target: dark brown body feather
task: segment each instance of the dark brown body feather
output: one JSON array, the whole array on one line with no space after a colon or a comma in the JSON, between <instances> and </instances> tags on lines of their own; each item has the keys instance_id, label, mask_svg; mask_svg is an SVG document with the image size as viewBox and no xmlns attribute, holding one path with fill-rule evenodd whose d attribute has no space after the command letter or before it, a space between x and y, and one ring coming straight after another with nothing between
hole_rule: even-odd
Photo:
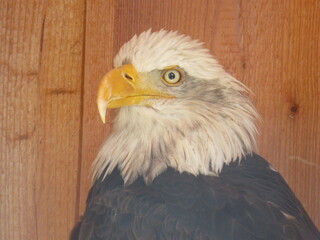
<instances>
[{"instance_id":1,"label":"dark brown body feather","mask_svg":"<svg viewBox=\"0 0 320 240\"><path fill-rule=\"evenodd\" d=\"M135 239L144 240L176 240L180 239L223 240L291 240L299 239L314 240L320 239L320 234L293 193L280 175L271 169L266 161L257 155L253 155L224 167L219 177L205 176L201 175L196 177L187 173L179 173L172 169L168 169L155 179L150 185L146 185L141 177L129 186L123 186L123 181L118 170L114 170L105 180L98 179L90 190L84 215L71 234L71 240L104 240L108 239L117 240L131 240Z\"/></svg>"}]
</instances>

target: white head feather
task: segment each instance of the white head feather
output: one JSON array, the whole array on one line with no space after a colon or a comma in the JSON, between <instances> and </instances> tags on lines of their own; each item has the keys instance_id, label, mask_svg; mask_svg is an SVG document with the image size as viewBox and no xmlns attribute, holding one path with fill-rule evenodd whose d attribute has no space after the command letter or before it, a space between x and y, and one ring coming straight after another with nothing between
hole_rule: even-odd
<instances>
[{"instance_id":1,"label":"white head feather","mask_svg":"<svg viewBox=\"0 0 320 240\"><path fill-rule=\"evenodd\" d=\"M163 30L152 33L150 29L133 38L122 46L114 61L115 68L130 62L141 74L163 69L168 66L177 65L188 74L188 82L184 87L175 92L177 97L172 100L152 100L152 108L137 106L130 106L121 108L116 118L113 131L102 147L94 163L93 168L95 177L105 176L113 171L115 167L119 168L124 179L127 184L135 180L139 175L143 176L146 182L150 182L169 166L181 172L188 172L192 174L218 175L224 165L251 153L255 150L255 143L254 136L256 132L254 121L258 115L248 98L244 95L246 88L227 73L223 69L212 56L207 49L203 48L201 43L187 36Z\"/></svg>"},{"instance_id":2,"label":"white head feather","mask_svg":"<svg viewBox=\"0 0 320 240\"><path fill-rule=\"evenodd\" d=\"M178 65L183 69L188 72L189 75L202 79L212 79L217 74L225 72L223 69L211 55L208 49L203 48L202 43L196 40L192 40L189 36L181 35L176 32L162 30L158 32L152 32L150 28L149 30L140 34L139 36L135 35L133 38L123 45L114 59L114 66L118 67L129 61L134 65L138 72L149 72L155 69L162 69L168 66Z\"/></svg>"}]
</instances>

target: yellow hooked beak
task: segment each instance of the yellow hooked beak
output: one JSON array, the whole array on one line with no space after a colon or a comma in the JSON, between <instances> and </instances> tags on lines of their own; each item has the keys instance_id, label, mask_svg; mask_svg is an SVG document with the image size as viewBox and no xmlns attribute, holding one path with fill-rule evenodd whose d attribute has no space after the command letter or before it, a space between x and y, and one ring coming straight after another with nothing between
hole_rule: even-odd
<instances>
[{"instance_id":1,"label":"yellow hooked beak","mask_svg":"<svg viewBox=\"0 0 320 240\"><path fill-rule=\"evenodd\" d=\"M104 76L100 83L98 90L97 102L99 113L103 123L105 123L105 116L107 108L119 108L124 106L133 105L139 105L148 106L146 99L173 98L173 96L167 95L163 93L156 89L151 83L151 81L147 81L144 79L140 78L138 73L132 64L128 64L112 70Z\"/></svg>"}]
</instances>

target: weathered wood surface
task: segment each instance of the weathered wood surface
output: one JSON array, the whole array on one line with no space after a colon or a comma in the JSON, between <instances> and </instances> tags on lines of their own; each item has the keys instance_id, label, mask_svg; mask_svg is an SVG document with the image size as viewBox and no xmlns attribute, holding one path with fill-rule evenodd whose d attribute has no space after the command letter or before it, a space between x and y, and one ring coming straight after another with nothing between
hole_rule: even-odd
<instances>
[{"instance_id":1,"label":"weathered wood surface","mask_svg":"<svg viewBox=\"0 0 320 240\"><path fill-rule=\"evenodd\" d=\"M81 101L85 4L83 0L50 0L46 1L38 0L3 0L0 4L0 108L0 129L1 133L0 144L0 169L1 173L0 186L0 240L66 239L75 219L78 185L78 178L81 118Z\"/></svg>"},{"instance_id":2,"label":"weathered wood surface","mask_svg":"<svg viewBox=\"0 0 320 240\"><path fill-rule=\"evenodd\" d=\"M320 226L320 154L318 150L320 146L320 103L319 69L320 3L316 0L305 1L289 0L282 1L272 0L198 0L152 0L44 0L1 0L0 5L0 170L0 239L66 239L72 226L83 210L88 189L91 183L90 166L102 142L110 131L112 117L108 117L109 124L102 126L96 108L95 100L98 81L112 66L112 59L119 47L133 35L152 27L155 31L162 28L176 30L202 40L225 68L252 89L254 102L263 119L258 138L260 154L270 161L285 177L315 222Z\"/></svg>"}]
</instances>

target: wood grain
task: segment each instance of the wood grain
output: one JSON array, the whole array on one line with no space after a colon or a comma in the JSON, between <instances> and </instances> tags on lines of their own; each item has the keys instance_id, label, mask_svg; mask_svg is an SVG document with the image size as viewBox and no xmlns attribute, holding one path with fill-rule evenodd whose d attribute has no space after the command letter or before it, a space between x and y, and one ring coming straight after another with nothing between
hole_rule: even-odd
<instances>
[{"instance_id":1,"label":"wood grain","mask_svg":"<svg viewBox=\"0 0 320 240\"><path fill-rule=\"evenodd\" d=\"M77 174L79 151L80 122L83 49L84 2L79 0L65 1L16 0L1 1L0 12L0 36L1 40L0 49L1 75L0 100L0 128L1 132L0 145L1 171L0 190L0 239L8 240L23 239L66 239L74 222L77 186Z\"/></svg>"}]
</instances>

